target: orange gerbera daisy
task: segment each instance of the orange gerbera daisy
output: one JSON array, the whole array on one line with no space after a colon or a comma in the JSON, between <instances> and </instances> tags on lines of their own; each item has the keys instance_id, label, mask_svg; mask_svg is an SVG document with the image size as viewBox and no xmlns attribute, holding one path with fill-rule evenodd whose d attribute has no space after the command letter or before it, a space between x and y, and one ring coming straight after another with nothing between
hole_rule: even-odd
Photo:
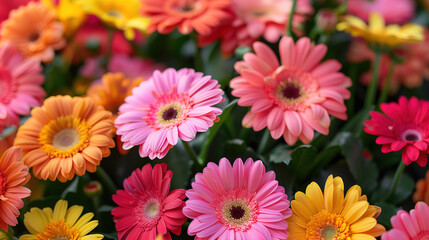
<instances>
[{"instance_id":1,"label":"orange gerbera daisy","mask_svg":"<svg viewBox=\"0 0 429 240\"><path fill-rule=\"evenodd\" d=\"M4 41L9 41L13 43L18 50L28 57L35 57L44 62L50 62L54 57L54 50L59 49L65 46L65 41L62 37L63 33L63 27L61 23L56 21L56 12L41 3L30 2L29 4L12 11L11 12L8 19L4 21L0 33L0 38Z\"/></svg>"},{"instance_id":2,"label":"orange gerbera daisy","mask_svg":"<svg viewBox=\"0 0 429 240\"><path fill-rule=\"evenodd\" d=\"M24 205L22 198L28 197L30 194L30 190L22 186L31 179L30 178L28 167L23 164L20 160L22 153L22 149L18 147L11 147L0 157L0 230L8 231L8 225L15 226L18 222L16 218L19 216L19 211Z\"/></svg>"},{"instance_id":3,"label":"orange gerbera daisy","mask_svg":"<svg viewBox=\"0 0 429 240\"><path fill-rule=\"evenodd\" d=\"M231 4L229 0L159 0L155 1L151 0L141 0L142 4L141 11L143 15L151 16L151 20L147 31L151 33L156 30L162 34L166 34L172 31L177 27L180 33L185 34L189 34L194 28L200 35L206 35L211 33L211 28L217 26L221 20L229 16L225 9Z\"/></svg>"},{"instance_id":4,"label":"orange gerbera daisy","mask_svg":"<svg viewBox=\"0 0 429 240\"><path fill-rule=\"evenodd\" d=\"M19 128L15 142L15 145L23 147L24 154L23 159L24 163L29 167L33 169L34 176L40 179L49 179L53 181L57 179L62 182L73 179L75 173L81 177L86 171L95 172L102 158L110 155L110 148L114 147L114 142L111 137L113 124L112 114L96 104L92 99L66 96L57 96L46 99L42 107L39 107L32 110L30 118Z\"/></svg>"},{"instance_id":5,"label":"orange gerbera daisy","mask_svg":"<svg viewBox=\"0 0 429 240\"><path fill-rule=\"evenodd\" d=\"M416 190L413 195L412 198L414 202L416 202L423 201L429 205L429 169L426 173L425 178L419 180L416 184Z\"/></svg>"},{"instance_id":6,"label":"orange gerbera daisy","mask_svg":"<svg viewBox=\"0 0 429 240\"><path fill-rule=\"evenodd\" d=\"M129 79L122 73L108 73L103 75L102 80L90 86L87 92L87 96L93 99L97 104L102 106L113 114L117 116L119 106L123 104L126 97L131 95L131 90L142 82L145 78L137 78L133 80Z\"/></svg>"}]
</instances>

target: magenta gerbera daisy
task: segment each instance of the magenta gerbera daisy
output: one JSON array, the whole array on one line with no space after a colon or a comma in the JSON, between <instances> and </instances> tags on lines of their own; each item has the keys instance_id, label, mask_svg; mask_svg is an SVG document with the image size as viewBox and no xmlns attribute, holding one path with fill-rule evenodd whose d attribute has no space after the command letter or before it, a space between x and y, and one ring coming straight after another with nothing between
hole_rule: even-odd
<instances>
[{"instance_id":1,"label":"magenta gerbera daisy","mask_svg":"<svg viewBox=\"0 0 429 240\"><path fill-rule=\"evenodd\" d=\"M429 239L429 207L426 203L422 202L418 202L415 207L415 209L411 210L409 213L403 210L399 210L396 215L391 218L391 221L393 229L386 232L382 235L381 240L425 240Z\"/></svg>"},{"instance_id":2,"label":"magenta gerbera daisy","mask_svg":"<svg viewBox=\"0 0 429 240\"><path fill-rule=\"evenodd\" d=\"M335 60L330 60L320 63L326 53L326 45L313 45L307 37L302 38L295 44L291 37L282 37L279 48L281 60L281 66L273 50L261 42L256 42L253 46L255 53L246 53L243 61L237 62L235 66L236 71L241 75L233 79L230 84L234 96L239 97L238 106L251 106L250 110L243 119L243 126L252 127L255 131L259 131L266 127L270 130L272 138L277 139L282 136L288 144L292 145L299 139L306 144L312 140L314 135L313 129L325 135L329 132L330 119L329 115L342 119L347 119L346 110L344 99L350 98L350 92L346 89L351 86L351 80L339 71L341 64Z\"/></svg>"},{"instance_id":3,"label":"magenta gerbera daisy","mask_svg":"<svg viewBox=\"0 0 429 240\"><path fill-rule=\"evenodd\" d=\"M279 186L273 171L266 172L263 164L260 160L255 162L249 158L245 163L240 159L236 159L232 167L228 159L224 158L219 161L219 166L211 162L203 171L195 176L195 181L192 185L192 189L186 191L187 200L183 212L186 216L193 219L188 229L188 235L196 235L196 240L206 240L210 239L225 240L233 239L238 240L256 239L261 240L271 240L286 239L288 235L286 218L291 217L290 203L283 187Z\"/></svg>"},{"instance_id":4,"label":"magenta gerbera daisy","mask_svg":"<svg viewBox=\"0 0 429 240\"><path fill-rule=\"evenodd\" d=\"M376 144L382 144L381 152L385 153L402 150L402 160L407 165L414 161L421 166L426 166L427 162L427 156L426 154L429 150L429 101L419 100L413 96L410 100L403 96L399 98L399 103L385 103L380 105L381 110L387 115L374 111L370 113L372 119L365 121L365 125L364 129L367 133L378 136L376 140Z\"/></svg>"},{"instance_id":5,"label":"magenta gerbera daisy","mask_svg":"<svg viewBox=\"0 0 429 240\"><path fill-rule=\"evenodd\" d=\"M0 45L0 134L5 126L19 125L19 115L29 115L31 107L40 106L45 95L45 93L41 86L44 80L42 73L41 75L42 68L37 60L33 59L27 59L12 46L8 41Z\"/></svg>"},{"instance_id":6,"label":"magenta gerbera daisy","mask_svg":"<svg viewBox=\"0 0 429 240\"><path fill-rule=\"evenodd\" d=\"M169 231L180 236L181 227L187 219L182 212L184 205L185 189L177 189L169 192L172 175L172 171L168 170L166 163L161 164L156 164L152 170L151 164L146 164L142 169L138 169L133 172L131 176L124 180L124 190L118 190L113 197L113 201L120 206L113 209L111 213L114 217L115 224L119 239L125 239L142 240L155 239L158 235L162 236L164 240L172 240Z\"/></svg>"},{"instance_id":7,"label":"magenta gerbera daisy","mask_svg":"<svg viewBox=\"0 0 429 240\"><path fill-rule=\"evenodd\" d=\"M221 109L212 106L223 101L222 92L219 82L191 69L182 69L178 71L170 68L161 73L158 69L149 80L143 82L137 87L132 90L133 94L125 99L125 103L119 108L119 116L115 121L115 125L118 135L122 135L121 139L124 143L123 148L128 149L136 145L140 145L139 150L140 156L144 157L148 156L152 159L156 158L163 158L171 147L177 144L179 138L185 141L190 141L195 137L197 132L203 132L212 126L217 117L222 112Z\"/></svg>"}]
</instances>

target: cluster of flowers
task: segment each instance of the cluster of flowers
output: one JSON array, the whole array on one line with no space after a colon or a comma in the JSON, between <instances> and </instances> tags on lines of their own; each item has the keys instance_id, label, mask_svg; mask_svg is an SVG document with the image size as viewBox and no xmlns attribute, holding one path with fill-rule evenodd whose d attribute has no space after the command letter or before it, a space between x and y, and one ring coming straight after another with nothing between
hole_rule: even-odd
<instances>
[{"instance_id":1,"label":"cluster of flowers","mask_svg":"<svg viewBox=\"0 0 429 240\"><path fill-rule=\"evenodd\" d=\"M8 238L9 226L16 226L25 199L31 192L25 185L32 177L45 180L67 182L78 176L98 171L101 160L111 154L110 149L116 145L121 154L138 145L139 156L162 159L181 141L187 148L198 132L205 132L223 117L219 104L224 101L224 91L216 79L190 68L172 69L122 55L112 55L111 43L103 43L108 62L104 64L100 56L82 55L94 60L83 67L82 74L102 79L93 83L82 98L63 95L46 97L42 64L53 62L56 51L62 50L71 63L76 60L81 43L71 44L71 39L76 38L88 14L93 14L109 28L102 36L115 38L114 28L122 30L128 42L138 40L140 33L149 34L156 32L166 34L176 29L182 34L194 34L199 48L219 40L224 57L231 56L239 45L253 47L233 66L238 75L229 82L232 96L238 98L237 105L250 108L242 120L242 126L258 131L267 128L273 139L283 139L289 146L300 142L309 145L317 133L328 136L332 118L347 120L346 100L351 98L352 80L340 71L342 65L335 59L324 60L328 50L325 44L314 44L310 38L304 36L303 26L314 10L310 0L156 0L130 0L126 2L111 0L62 0L58 2L46 0L40 2L31 1L12 11L2 23L0 31L0 133L17 126L17 134L0 143L0 238ZM309 183L305 192L297 192L290 203L284 187L278 185L274 171L266 171L263 161L221 158L218 165L210 161L201 173L196 173L190 189L169 190L173 174L165 163L145 166L132 172L112 198L118 206L111 211L119 239L171 239L170 232L179 235L187 219L193 219L187 228L188 234L201 240L300 239L374 240L381 236L382 240L429 239L429 205L420 201L409 213L402 210L390 219L394 229L387 231L377 220L382 208L370 204L359 185L355 185L346 191L342 178L329 175L323 190L316 182ZM385 1L372 1L373 6L350 0L348 4L352 16L346 16L335 28L361 38L352 44L361 44L357 54L349 54L356 62L370 60L374 65L372 78L366 77L369 86L365 105L373 106L377 83L385 93L401 83L411 88L421 85L424 74L429 72L428 46L421 26L414 24L399 26L412 18L414 6L410 1L397 1L399 16L383 9ZM397 102L379 104L383 113L371 111L371 119L365 121L364 132L377 136L376 143L382 145L381 152L402 151L402 159L405 166L415 162L422 167L426 166L429 149L429 101L401 96ZM24 216L23 222L29 233L19 236L20 240L103 239L103 234L89 234L99 225L92 212L82 215L84 207L76 205L69 208L67 200L59 200L53 208L31 208ZM396 56L401 50L419 65L396 62ZM382 63L386 65L386 73L379 74L381 53L387 53ZM387 77L387 67L398 64L393 76ZM321 30L332 31L332 27L320 22ZM417 201L428 199L417 192L413 198ZM427 188L429 180L420 182L417 188ZM379 11L371 14L361 11L363 7ZM276 52L269 46L278 44ZM413 76L406 75L411 67ZM286 28L290 36L283 36ZM296 42L291 35L300 37Z\"/></svg>"}]
</instances>

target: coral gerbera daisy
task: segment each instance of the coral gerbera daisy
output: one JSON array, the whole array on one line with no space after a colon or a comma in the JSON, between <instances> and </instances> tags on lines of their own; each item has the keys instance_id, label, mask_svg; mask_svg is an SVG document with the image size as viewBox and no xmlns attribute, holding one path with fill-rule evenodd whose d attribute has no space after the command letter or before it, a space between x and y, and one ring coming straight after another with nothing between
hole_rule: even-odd
<instances>
[{"instance_id":1,"label":"coral gerbera daisy","mask_svg":"<svg viewBox=\"0 0 429 240\"><path fill-rule=\"evenodd\" d=\"M346 16L343 22L340 22L337 26L338 31L344 31L350 33L352 36L361 37L369 43L373 45L385 47L394 47L400 44L418 42L424 41L423 29L420 25L414 24L407 24L403 26L399 26L394 24L386 26L383 17L378 13L372 12L369 17L369 24L367 25L364 21L357 17L353 16Z\"/></svg>"},{"instance_id":2,"label":"coral gerbera daisy","mask_svg":"<svg viewBox=\"0 0 429 240\"><path fill-rule=\"evenodd\" d=\"M30 177L28 167L23 164L21 160L22 150L20 147L11 147L0 157L0 230L8 231L8 225L15 226L18 222L16 218L19 216L19 211L24 205L22 198L30 197L30 190L22 186L29 181Z\"/></svg>"},{"instance_id":3,"label":"coral gerbera daisy","mask_svg":"<svg viewBox=\"0 0 429 240\"><path fill-rule=\"evenodd\" d=\"M133 172L131 176L124 180L124 186L125 190L119 190L113 197L113 201L120 205L112 210L119 239L128 239L139 240L154 239L161 234L162 239L171 240L170 231L177 235L180 235L181 227L187 219L182 212L184 205L185 189L177 189L169 192L172 175L172 171L168 170L166 163L161 164L156 164L152 170L151 164L146 164L142 169L138 169Z\"/></svg>"},{"instance_id":4,"label":"coral gerbera daisy","mask_svg":"<svg viewBox=\"0 0 429 240\"><path fill-rule=\"evenodd\" d=\"M126 38L131 40L135 38L134 29L144 33L149 23L149 18L146 18L139 15L139 11L141 4L139 0L127 0L126 2L114 0L86 0L82 2L84 9L87 13L93 14L97 16L104 22L124 31Z\"/></svg>"},{"instance_id":5,"label":"coral gerbera daisy","mask_svg":"<svg viewBox=\"0 0 429 240\"><path fill-rule=\"evenodd\" d=\"M25 213L24 218L24 223L30 234L26 234L19 237L19 240L56 240L71 239L94 240L104 239L104 236L100 234L89 234L92 230L98 226L98 220L91 220L95 214L91 213L87 213L82 216L81 215L83 211L83 206L75 205L69 208L66 200L59 200L56 204L53 210L50 208L38 209L40 208L31 208L29 212Z\"/></svg>"},{"instance_id":6,"label":"coral gerbera daisy","mask_svg":"<svg viewBox=\"0 0 429 240\"><path fill-rule=\"evenodd\" d=\"M103 75L101 82L97 82L89 87L87 92L87 96L93 99L97 104L102 106L113 114L116 115L120 106L124 103L126 97L131 94L131 90L135 87L139 85L144 79L140 78L132 80L126 77L125 77L123 73L108 73Z\"/></svg>"},{"instance_id":7,"label":"coral gerbera daisy","mask_svg":"<svg viewBox=\"0 0 429 240\"><path fill-rule=\"evenodd\" d=\"M280 42L280 54L282 62L280 66L275 53L263 43L257 42L253 45L256 53L246 53L243 61L236 63L235 69L241 76L234 78L230 83L233 95L240 98L237 103L241 106L253 106L243 120L243 126L248 127L253 127L256 132L267 126L273 138L278 139L283 135L286 142L291 145L299 139L306 144L310 142L314 135L314 129L323 134L328 134L330 122L329 114L341 119L347 118L344 100L351 96L347 88L351 86L350 79L338 71L342 66L337 60L329 60L319 64L325 54L327 49L325 45L312 45L307 37L302 38L295 44L291 37L283 37Z\"/></svg>"},{"instance_id":8,"label":"coral gerbera daisy","mask_svg":"<svg viewBox=\"0 0 429 240\"><path fill-rule=\"evenodd\" d=\"M424 240L429 239L429 206L423 202L419 202L415 205L415 209L411 210L410 213L403 210L399 210L396 215L391 218L391 222L393 228L382 235L381 240Z\"/></svg>"},{"instance_id":9,"label":"coral gerbera daisy","mask_svg":"<svg viewBox=\"0 0 429 240\"><path fill-rule=\"evenodd\" d=\"M262 162L249 159L243 164L242 159L236 159L232 167L228 159L224 158L219 161L219 166L211 162L207 166L202 173L197 174L191 189L186 191L187 200L183 212L186 216L193 219L188 228L188 235L196 235L196 239L204 240L211 239L223 240L232 239L242 239L275 240L284 239L288 236L286 219L291 215L288 198L283 187L279 186L273 171L266 172Z\"/></svg>"},{"instance_id":10,"label":"coral gerbera daisy","mask_svg":"<svg viewBox=\"0 0 429 240\"><path fill-rule=\"evenodd\" d=\"M381 110L387 115L374 111L370 113L372 119L365 121L365 125L364 129L367 133L378 136L376 140L376 144L382 144L381 152L385 153L402 150L402 160L407 165L414 161L421 166L426 166L427 162L427 156L426 154L429 150L429 101L419 100L413 96L409 101L403 96L401 96L398 103L385 103L380 105Z\"/></svg>"},{"instance_id":11,"label":"coral gerbera daisy","mask_svg":"<svg viewBox=\"0 0 429 240\"><path fill-rule=\"evenodd\" d=\"M359 239L374 240L385 231L384 227L377 223L376 219L382 210L380 208L369 204L365 195L361 195L361 188L357 185L350 188L344 197L345 190L343 182L341 178L330 175L327 179L323 193L317 183L313 182L307 186L306 193L300 192L295 193L295 199L291 203L293 214L287 221L289 225L289 239L294 240L303 240L312 239L316 240L329 239Z\"/></svg>"},{"instance_id":12,"label":"coral gerbera daisy","mask_svg":"<svg viewBox=\"0 0 429 240\"><path fill-rule=\"evenodd\" d=\"M225 10L230 4L230 0L160 0L156 1L150 0L141 0L142 4L141 11L143 15L152 17L151 18L148 29L149 34L155 31L155 30L162 34L166 34L171 32L177 27L180 33L184 34L188 34L194 30L202 35L207 35L211 33L213 27L217 26L221 21L229 16Z\"/></svg>"},{"instance_id":13,"label":"coral gerbera daisy","mask_svg":"<svg viewBox=\"0 0 429 240\"><path fill-rule=\"evenodd\" d=\"M143 82L137 87L133 89L133 94L125 99L125 103L119 108L119 115L115 121L115 125L118 135L122 135L121 139L124 143L124 149L129 149L133 146L140 145L139 152L141 157L159 158L163 158L171 147L177 144L179 138L185 141L190 141L195 138L197 132L203 132L208 130L213 124L217 117L222 111L218 108L212 106L223 101L223 93L218 82L192 69L182 69L178 71L170 68L161 73L160 71L156 70L151 78Z\"/></svg>"},{"instance_id":14,"label":"coral gerbera daisy","mask_svg":"<svg viewBox=\"0 0 429 240\"><path fill-rule=\"evenodd\" d=\"M65 41L62 36L63 34L63 27L61 23L56 21L57 16L56 16L55 11L49 8L42 3L30 2L30 3L15 10L10 13L9 19L3 22L0 34L2 41L9 41L13 43L15 47L27 57L34 57L44 62L50 62L54 57L54 50L60 49L65 46Z\"/></svg>"},{"instance_id":15,"label":"coral gerbera daisy","mask_svg":"<svg viewBox=\"0 0 429 240\"><path fill-rule=\"evenodd\" d=\"M19 125L19 115L28 115L30 112L30 108L38 106L42 103L45 93L41 86L44 80L42 73L41 75L42 68L37 60L33 59L25 59L23 55L14 49L14 48L10 42L6 42L0 45L0 134L5 126Z\"/></svg>"},{"instance_id":16,"label":"coral gerbera daisy","mask_svg":"<svg viewBox=\"0 0 429 240\"><path fill-rule=\"evenodd\" d=\"M34 176L40 179L49 179L53 181L57 179L62 182L72 179L75 174L82 176L86 171L95 172L102 158L110 155L110 148L114 147L114 142L111 137L113 125L112 114L101 107L96 105L92 99L66 96L57 96L46 99L42 107L39 107L32 110L30 118L19 128L15 141L15 145L22 146L24 152L23 161L26 165L32 168Z\"/></svg>"}]
</instances>

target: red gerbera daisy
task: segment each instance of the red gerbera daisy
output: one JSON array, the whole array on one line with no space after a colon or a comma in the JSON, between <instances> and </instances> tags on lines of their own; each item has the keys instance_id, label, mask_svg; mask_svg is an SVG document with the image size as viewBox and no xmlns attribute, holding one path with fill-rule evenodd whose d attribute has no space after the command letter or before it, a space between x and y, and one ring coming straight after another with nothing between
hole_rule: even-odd
<instances>
[{"instance_id":1,"label":"red gerbera daisy","mask_svg":"<svg viewBox=\"0 0 429 240\"><path fill-rule=\"evenodd\" d=\"M414 97L408 100L403 96L399 98L399 103L385 103L380 105L381 109L386 115L374 111L370 113L372 119L366 121L364 129L367 133L378 136L376 140L376 144L382 144L381 152L385 153L393 151L398 151L402 149L402 158L405 164L408 165L415 160L419 166L425 166L427 163L427 156L426 154L429 149L429 101L418 100L418 99Z\"/></svg>"},{"instance_id":2,"label":"red gerbera daisy","mask_svg":"<svg viewBox=\"0 0 429 240\"><path fill-rule=\"evenodd\" d=\"M146 164L141 170L137 169L124 182L124 186L125 190L119 190L113 197L113 201L119 205L119 206L112 210L119 239L127 239L140 240L155 239L159 234L166 240L171 240L170 231L177 235L180 235L181 227L187 219L182 212L184 205L185 189L177 189L169 192L172 175L172 171L167 170L167 164L163 163L155 165L153 169L150 164Z\"/></svg>"}]
</instances>

